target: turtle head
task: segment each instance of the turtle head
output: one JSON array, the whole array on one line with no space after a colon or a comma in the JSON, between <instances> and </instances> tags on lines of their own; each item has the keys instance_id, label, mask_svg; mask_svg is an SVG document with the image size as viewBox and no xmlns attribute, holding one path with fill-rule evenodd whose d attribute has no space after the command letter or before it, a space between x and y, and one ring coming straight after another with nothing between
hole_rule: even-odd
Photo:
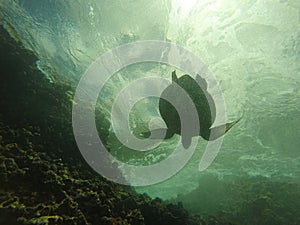
<instances>
[{"instance_id":1,"label":"turtle head","mask_svg":"<svg viewBox=\"0 0 300 225\"><path fill-rule=\"evenodd\" d=\"M195 79L202 89L202 90L206 90L207 88L207 83L205 79L203 78L198 74L197 74Z\"/></svg>"}]
</instances>

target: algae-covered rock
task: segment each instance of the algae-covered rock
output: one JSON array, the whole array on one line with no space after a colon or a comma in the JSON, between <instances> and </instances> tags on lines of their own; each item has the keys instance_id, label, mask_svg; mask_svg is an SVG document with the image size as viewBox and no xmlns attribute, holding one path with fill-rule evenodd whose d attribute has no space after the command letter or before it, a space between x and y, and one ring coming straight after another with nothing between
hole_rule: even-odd
<instances>
[{"instance_id":1,"label":"algae-covered rock","mask_svg":"<svg viewBox=\"0 0 300 225\"><path fill-rule=\"evenodd\" d=\"M71 119L72 95L74 88L67 84L56 82L51 83L35 66L36 56L31 52L25 49L11 38L1 26L0 28L0 165L0 225L33 224L62 224L66 225L99 224L106 224L110 225L123 224L139 225L146 224L179 224L201 224L197 219L191 216L181 206L169 205L160 200L153 200L146 195L140 195L136 193L129 187L116 184L107 180L96 173L87 165L80 154L73 137ZM101 114L101 109L97 114L101 122L99 133L105 140L109 124Z\"/></svg>"}]
</instances>

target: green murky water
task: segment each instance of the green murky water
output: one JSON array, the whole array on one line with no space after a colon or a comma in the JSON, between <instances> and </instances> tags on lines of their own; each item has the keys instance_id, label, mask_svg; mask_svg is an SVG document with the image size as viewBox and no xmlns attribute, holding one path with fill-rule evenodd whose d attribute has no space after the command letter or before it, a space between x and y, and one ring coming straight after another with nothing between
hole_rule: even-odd
<instances>
[{"instance_id":1,"label":"green murky water","mask_svg":"<svg viewBox=\"0 0 300 225\"><path fill-rule=\"evenodd\" d=\"M200 57L217 79L225 99L227 116L230 121L243 114L242 120L226 135L218 156L209 168L202 172L198 172L198 164L207 143L201 139L194 155L187 165L177 174L164 182L150 186L136 188L137 192L149 194L153 198L157 197L174 202L181 201L188 210L195 213L218 213L219 216L231 214L235 222L242 224L246 218L251 224L299 224L300 216L294 207L299 207L299 193L293 187L299 187L300 177L300 151L300 3L296 0L276 0L272 1L252 0L239 1L235 0L199 0L111 1L99 0L77 1L15 1L1 0L0 5L0 16L4 27L27 48L35 52L39 58L37 65L50 82L63 81L75 87L87 67L99 56L110 49L129 42L145 40L162 40L174 42L184 47ZM106 85L98 100L100 110L110 121L110 106L120 90L134 80L147 76L159 76L169 79L173 66L145 63L127 67L119 71ZM112 129L108 126L107 144L113 154L129 164L150 164L165 159L178 141L178 136L162 143L160 147L153 152L142 154L132 153L117 140ZM159 115L157 107L157 99L148 99L136 105L131 115L130 124L133 130L145 127L152 116ZM256 216L267 220L255 221Z\"/></svg>"}]
</instances>

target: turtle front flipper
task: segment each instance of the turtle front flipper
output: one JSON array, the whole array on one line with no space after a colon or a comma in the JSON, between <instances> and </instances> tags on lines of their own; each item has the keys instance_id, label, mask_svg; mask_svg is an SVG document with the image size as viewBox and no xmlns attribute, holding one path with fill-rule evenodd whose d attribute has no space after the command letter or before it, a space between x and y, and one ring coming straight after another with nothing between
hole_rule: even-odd
<instances>
[{"instance_id":1,"label":"turtle front flipper","mask_svg":"<svg viewBox=\"0 0 300 225\"><path fill-rule=\"evenodd\" d=\"M235 121L224 124L216 127L210 128L210 135L208 136L201 135L204 139L209 140L215 140L223 135L227 132L237 123L241 120L241 118Z\"/></svg>"}]
</instances>

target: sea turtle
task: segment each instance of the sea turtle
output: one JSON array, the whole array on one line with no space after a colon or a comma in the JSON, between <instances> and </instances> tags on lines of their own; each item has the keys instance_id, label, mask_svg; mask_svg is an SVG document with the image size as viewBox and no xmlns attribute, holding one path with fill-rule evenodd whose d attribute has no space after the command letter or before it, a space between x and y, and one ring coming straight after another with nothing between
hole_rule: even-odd
<instances>
[{"instance_id":1,"label":"sea turtle","mask_svg":"<svg viewBox=\"0 0 300 225\"><path fill-rule=\"evenodd\" d=\"M218 138L227 132L233 125L237 123L240 119L233 122L228 123L215 127L211 127L215 119L216 113L215 103L213 99L206 89L207 89L207 85L206 81L197 74L195 80L188 74L182 76L178 78L175 70L172 73L172 82L162 93L159 100L159 111L161 116L165 123L167 128L162 128L156 129L151 131L151 138L161 138L163 134L165 134L164 139L170 138L175 134L181 135L181 123L179 115L176 109L169 101L164 99L172 97L176 100L174 101L181 103L186 100L177 93L178 91L177 85L184 89L190 98L192 100L198 114L200 130L191 131L189 135L182 137L182 141L183 147L187 149L191 143L192 137L200 136L206 140L214 140ZM142 134L143 137L150 136L150 132L146 132Z\"/></svg>"}]
</instances>

